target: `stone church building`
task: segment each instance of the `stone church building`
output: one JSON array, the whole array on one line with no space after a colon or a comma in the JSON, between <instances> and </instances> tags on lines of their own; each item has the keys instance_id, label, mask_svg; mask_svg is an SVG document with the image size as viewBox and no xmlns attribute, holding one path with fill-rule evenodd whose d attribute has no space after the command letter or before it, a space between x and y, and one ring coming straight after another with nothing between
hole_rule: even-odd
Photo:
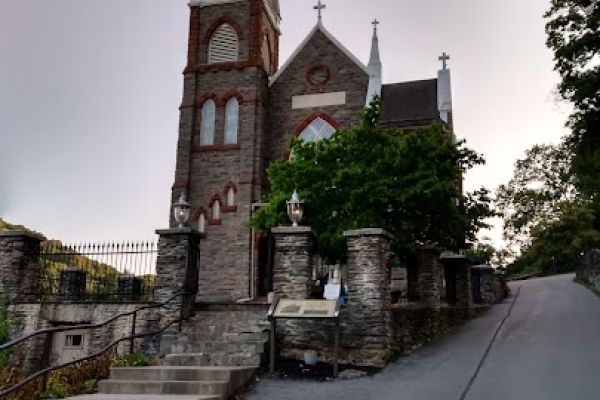
<instances>
[{"instance_id":1,"label":"stone church building","mask_svg":"<svg viewBox=\"0 0 600 400\"><path fill-rule=\"evenodd\" d=\"M289 157L288 140L295 135L308 142L330 137L336 130L350 127L359 122L359 113L374 95L381 95L384 111L382 126L412 128L440 122L452 132L452 107L449 71L446 67L447 56L440 57L444 65L437 78L383 85L376 20L374 26L370 58L366 64L353 54L324 27L321 15L323 4L317 4L318 22L288 60L279 66L280 8L278 0L191 0L188 57L184 73L184 87L180 118L175 181L172 190L172 202L185 192L192 207L192 225L206 236L201 242L201 268L199 272L198 301L233 301L265 296L268 291L272 249L268 237L257 234L247 227L247 222L268 191L266 169L271 162Z\"/></svg>"}]
</instances>

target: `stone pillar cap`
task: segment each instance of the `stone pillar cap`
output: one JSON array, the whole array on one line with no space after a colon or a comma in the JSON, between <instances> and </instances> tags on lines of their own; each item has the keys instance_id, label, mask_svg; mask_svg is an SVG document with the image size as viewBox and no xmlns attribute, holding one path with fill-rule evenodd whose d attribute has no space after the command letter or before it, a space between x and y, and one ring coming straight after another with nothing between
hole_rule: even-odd
<instances>
[{"instance_id":1,"label":"stone pillar cap","mask_svg":"<svg viewBox=\"0 0 600 400\"><path fill-rule=\"evenodd\" d=\"M276 227L271 229L272 234L312 234L313 232L312 228L308 226L300 226L296 227L290 226L282 226L280 227Z\"/></svg>"},{"instance_id":2,"label":"stone pillar cap","mask_svg":"<svg viewBox=\"0 0 600 400\"><path fill-rule=\"evenodd\" d=\"M441 250L439 246L435 243L428 242L426 243L422 243L417 245L417 249L419 250L428 251L434 251L441 252Z\"/></svg>"},{"instance_id":3,"label":"stone pillar cap","mask_svg":"<svg viewBox=\"0 0 600 400\"><path fill-rule=\"evenodd\" d=\"M25 231L0 231L0 237L25 237L39 240L40 241L45 241L46 239L47 238L42 235L37 233Z\"/></svg>"},{"instance_id":4,"label":"stone pillar cap","mask_svg":"<svg viewBox=\"0 0 600 400\"><path fill-rule=\"evenodd\" d=\"M463 254L459 254L452 252L447 251L442 253L440 257L441 260L467 260L468 258L467 256Z\"/></svg>"},{"instance_id":5,"label":"stone pillar cap","mask_svg":"<svg viewBox=\"0 0 600 400\"><path fill-rule=\"evenodd\" d=\"M171 235L184 234L200 236L204 236L198 231L192 228L186 227L183 228L161 229L155 231L157 235L164 236Z\"/></svg>"},{"instance_id":6,"label":"stone pillar cap","mask_svg":"<svg viewBox=\"0 0 600 400\"><path fill-rule=\"evenodd\" d=\"M366 228L362 229L346 231L343 233L344 237L349 237L370 236L384 236L393 241L394 236L390 233L384 229L380 228Z\"/></svg>"},{"instance_id":7,"label":"stone pillar cap","mask_svg":"<svg viewBox=\"0 0 600 400\"><path fill-rule=\"evenodd\" d=\"M494 270L494 268L492 266L484 264L480 265L474 265L471 267L472 269L481 270Z\"/></svg>"}]
</instances>

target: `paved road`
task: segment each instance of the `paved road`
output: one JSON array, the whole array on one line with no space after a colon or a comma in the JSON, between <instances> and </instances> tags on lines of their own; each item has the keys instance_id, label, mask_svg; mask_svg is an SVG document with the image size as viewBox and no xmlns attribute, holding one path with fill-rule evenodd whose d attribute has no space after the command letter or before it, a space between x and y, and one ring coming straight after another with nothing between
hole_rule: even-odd
<instances>
[{"instance_id":1,"label":"paved road","mask_svg":"<svg viewBox=\"0 0 600 400\"><path fill-rule=\"evenodd\" d=\"M482 317L470 322L450 335L393 364L382 372L372 377L355 380L324 383L266 380L260 382L249 396L249 400L331 400L335 399L354 400L378 399L385 400L592 400L600 399L600 299L572 281L573 276L567 275L512 284L513 297L494 307Z\"/></svg>"}]
</instances>

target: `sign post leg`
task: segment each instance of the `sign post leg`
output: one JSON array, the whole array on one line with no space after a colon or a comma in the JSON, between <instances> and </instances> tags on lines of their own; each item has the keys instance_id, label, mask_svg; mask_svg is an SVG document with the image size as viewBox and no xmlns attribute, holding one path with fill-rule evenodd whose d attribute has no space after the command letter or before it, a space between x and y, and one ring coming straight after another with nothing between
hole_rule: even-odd
<instances>
[{"instance_id":1,"label":"sign post leg","mask_svg":"<svg viewBox=\"0 0 600 400\"><path fill-rule=\"evenodd\" d=\"M336 318L335 333L335 342L334 357L334 361L333 372L334 378L337 378L338 374L339 351L340 341L340 329L339 318Z\"/></svg>"},{"instance_id":2,"label":"sign post leg","mask_svg":"<svg viewBox=\"0 0 600 400\"><path fill-rule=\"evenodd\" d=\"M273 316L271 319L271 330L270 334L271 338L270 342L270 374L274 374L275 372L275 354L276 342L275 344L276 338L276 320Z\"/></svg>"}]
</instances>

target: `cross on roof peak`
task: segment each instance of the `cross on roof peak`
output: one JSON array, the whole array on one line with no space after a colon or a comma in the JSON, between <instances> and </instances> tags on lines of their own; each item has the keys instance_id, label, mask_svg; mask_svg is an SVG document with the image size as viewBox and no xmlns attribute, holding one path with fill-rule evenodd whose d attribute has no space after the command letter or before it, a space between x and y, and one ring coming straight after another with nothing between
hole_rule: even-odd
<instances>
[{"instance_id":1,"label":"cross on roof peak","mask_svg":"<svg viewBox=\"0 0 600 400\"><path fill-rule=\"evenodd\" d=\"M327 6L320 0L318 0L317 5L316 4L313 8L318 11L318 21L321 22L322 18L322 11L324 8L325 10Z\"/></svg>"},{"instance_id":2,"label":"cross on roof peak","mask_svg":"<svg viewBox=\"0 0 600 400\"><path fill-rule=\"evenodd\" d=\"M376 17L372 22L373 25L375 30L377 30L378 26L380 23L380 22Z\"/></svg>"},{"instance_id":3,"label":"cross on roof peak","mask_svg":"<svg viewBox=\"0 0 600 400\"><path fill-rule=\"evenodd\" d=\"M450 56L445 52L443 52L443 54L437 59L440 61L442 61L443 65L443 70L447 70L447 61L450 60Z\"/></svg>"}]
</instances>

